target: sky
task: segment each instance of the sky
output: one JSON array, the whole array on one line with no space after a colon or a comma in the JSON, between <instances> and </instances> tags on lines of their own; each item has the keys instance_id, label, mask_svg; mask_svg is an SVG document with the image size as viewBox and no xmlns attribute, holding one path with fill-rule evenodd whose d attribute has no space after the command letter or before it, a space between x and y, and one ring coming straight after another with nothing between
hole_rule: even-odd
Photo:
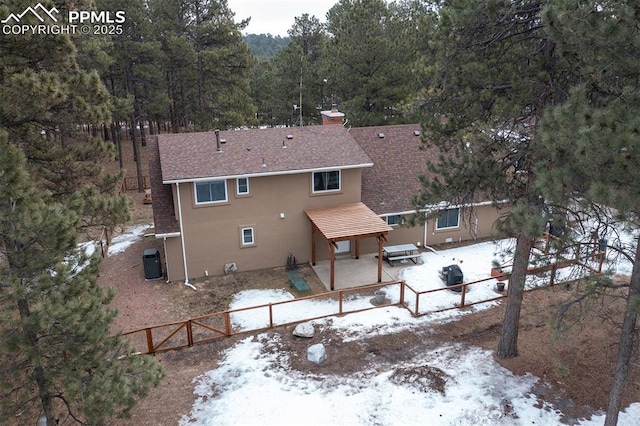
<instances>
[{"instance_id":1,"label":"sky","mask_svg":"<svg viewBox=\"0 0 640 426\"><path fill-rule=\"evenodd\" d=\"M305 374L291 368L291 358L300 355L290 353L275 335L261 333L239 341L224 353L222 361L211 370L194 379L194 393L197 398L190 413L185 413L180 422L184 426L235 425L428 425L559 425L563 414L548 404L539 405L533 390L539 379L531 375L517 376L495 363L492 352L471 346L453 343L428 350L401 364L376 364L374 359L361 371L345 376L324 372L320 365L314 374ZM383 308L311 321L316 333L330 330L344 341L361 340L375 334L389 334L414 328L424 329L426 323L437 321L454 321L466 313L457 309L414 319L405 308L389 306ZM419 291L443 286L436 273L443 266L459 264L467 283L488 275L491 260L502 250L512 245L513 240L503 240L497 243L485 243L422 255L423 264L403 268L400 278ZM319 316L331 311L328 301L302 300L305 306L292 309L276 302L295 298L286 289L276 290L243 290L234 296L230 309L272 303L274 322L297 321L302 310L307 317ZM268 316L258 311L242 311L232 314L232 326L245 330L263 327L268 323ZM421 312L450 306L459 301L459 292L438 291L420 300ZM444 394L431 390L428 377L411 375L424 366L440 369L445 380ZM495 280L469 287L467 301L495 296ZM640 412L640 403L635 403L621 411L618 426L636 425ZM596 412L589 420L580 418L578 424L584 426L603 425L604 413ZM345 302L345 310L367 306L372 299L360 297ZM386 287L386 296L393 304L399 300L398 287ZM630 272L630 263L624 262L609 265L622 273ZM499 301L475 306L475 310L489 308ZM322 339L324 345L333 345L334 341ZM398 371L410 372L399 376ZM533 280L528 286L538 285Z\"/></svg>"},{"instance_id":2,"label":"sky","mask_svg":"<svg viewBox=\"0 0 640 426\"><path fill-rule=\"evenodd\" d=\"M294 18L306 13L317 17L321 22L325 22L325 13L338 1L332 0L228 0L229 9L235 12L235 20L238 22L248 17L251 17L251 21L248 27L243 30L243 34L269 34L283 36L287 36L287 31L291 28L294 23Z\"/></svg>"}]
</instances>

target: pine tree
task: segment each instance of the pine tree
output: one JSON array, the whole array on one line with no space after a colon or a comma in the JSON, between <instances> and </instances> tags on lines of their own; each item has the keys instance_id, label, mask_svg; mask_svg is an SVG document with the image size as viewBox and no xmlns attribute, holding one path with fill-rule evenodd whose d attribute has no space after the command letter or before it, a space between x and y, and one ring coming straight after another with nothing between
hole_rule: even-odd
<instances>
[{"instance_id":1,"label":"pine tree","mask_svg":"<svg viewBox=\"0 0 640 426\"><path fill-rule=\"evenodd\" d=\"M159 42L166 56L160 65L165 74L165 87L169 97L172 126L174 131L190 126L198 130L211 130L255 123L255 109L251 101L249 82L255 59L252 55L240 32L248 22L234 23L233 12L229 9L225 0L158 0L149 4L151 20L154 30L154 41Z\"/></svg>"},{"instance_id":2,"label":"pine tree","mask_svg":"<svg viewBox=\"0 0 640 426\"><path fill-rule=\"evenodd\" d=\"M541 125L544 145L549 155L539 169L539 184L548 200L564 204L569 199L586 212L591 205L610 207L636 231L640 225L638 219L640 212L640 149L640 39L637 28L640 12L637 2L615 1L608 2L592 1L581 2L559 1L549 5L544 16L560 54L565 58L579 78L567 102L548 111ZM635 239L635 250L628 250L624 254L635 262L629 282L613 381L609 396L605 425L614 426L617 422L631 361L637 354L637 320L640 313L640 244ZM607 288L618 288L607 276L585 278L590 295L600 297L607 294Z\"/></svg>"},{"instance_id":3,"label":"pine tree","mask_svg":"<svg viewBox=\"0 0 640 426\"><path fill-rule=\"evenodd\" d=\"M330 35L326 48L327 56L326 72L332 92L352 125L361 126L388 124L408 121L400 107L408 95L417 89L417 83L411 66L417 57L417 46L419 38L419 23L415 15L426 14L419 2L394 2L388 3L382 0L341 0L327 12L327 31Z\"/></svg>"},{"instance_id":4,"label":"pine tree","mask_svg":"<svg viewBox=\"0 0 640 426\"><path fill-rule=\"evenodd\" d=\"M22 152L8 143L6 133L1 133L0 138L0 222L0 335L0 406L3 419L19 415L33 423L42 414L50 425L66 419L88 424L102 424L113 416L124 416L134 406L136 399L146 394L149 387L158 384L162 374L151 358L133 355L127 343L120 336L110 337L109 327L116 313L105 307L114 295L105 293L96 283L98 258L70 257L75 249L78 215L64 205L54 201L49 193L36 187L27 172Z\"/></svg>"},{"instance_id":5,"label":"pine tree","mask_svg":"<svg viewBox=\"0 0 640 426\"><path fill-rule=\"evenodd\" d=\"M330 76L324 74L323 63L325 59L325 45L327 37L324 27L316 17L304 14L296 18L293 25L288 31L290 43L278 52L270 62L270 67L262 66L265 76L261 76L263 81L271 77L272 81L265 86L256 87L259 96L264 96L264 91L270 92L272 101L275 105L265 105L276 119L278 124L300 125L300 116L302 112L302 125L309 125L318 124L319 114L318 108L322 108L324 91L329 90L333 82L325 82ZM329 101L328 110L332 106Z\"/></svg>"},{"instance_id":6,"label":"pine tree","mask_svg":"<svg viewBox=\"0 0 640 426\"><path fill-rule=\"evenodd\" d=\"M126 415L138 397L145 395L149 386L157 384L161 374L151 359L130 356L130 351L122 339L109 337L109 325L116 313L103 307L111 299L96 285L97 261L81 259L88 266L80 271L69 256L74 254L77 231L84 226L121 224L129 215L127 197L115 195L114 189L120 176L103 174L102 164L113 159L113 146L92 135L109 117L111 107L109 95L95 71L82 69L77 60L77 49L69 34L34 35L14 34L0 37L0 128L3 132L0 139L0 264L0 403L3 419L20 414L32 425L41 413L50 425L62 415L78 422L100 424L113 415ZM34 5L23 0L0 4L0 18ZM27 13L20 22L38 24L35 16ZM77 6L89 8L89 2L80 0ZM52 7L55 3L44 0L43 6ZM86 54L91 47L88 43L82 47ZM64 5L57 2L58 9L65 10Z\"/></svg>"},{"instance_id":7,"label":"pine tree","mask_svg":"<svg viewBox=\"0 0 640 426\"><path fill-rule=\"evenodd\" d=\"M127 217L128 201L123 197L114 195L114 191L121 176L103 173L102 164L112 159L114 154L113 145L91 135L87 129L96 127L108 119L111 107L109 94L104 87L97 72L80 68L76 59L77 50L69 34L54 34L43 36L24 34L14 34L0 37L0 91L3 95L0 99L0 127L7 130L12 144L21 148L25 155L31 177L44 189L49 191L60 200L76 198L91 198L93 202L82 205L87 209L80 213L83 219L82 226L119 223ZM29 1L17 0L8 5L0 5L0 16L5 17L12 11L20 11L33 4ZM24 23L40 24L33 15L28 14L23 17ZM42 2L46 8L54 5L50 2ZM104 212L98 207L109 207Z\"/></svg>"},{"instance_id":8,"label":"pine tree","mask_svg":"<svg viewBox=\"0 0 640 426\"><path fill-rule=\"evenodd\" d=\"M540 14L545 1L496 1L452 0L444 2L438 11L439 19L429 38L432 51L424 52L427 58L436 57L433 62L425 61L424 74L425 89L416 102L423 110L424 142L428 146L437 148L441 153L438 161L430 165L434 178L423 178L421 191L414 200L417 210L444 202L464 206L468 221L473 218L473 203L490 200L498 207L509 201L509 211L499 222L499 230L516 240L504 319L497 355L503 358L517 356L518 329L526 275L533 240L542 234L550 214L536 186L535 165L547 155L539 148L538 122L546 108L564 100L567 76L544 29ZM437 211L418 219L439 215Z\"/></svg>"}]
</instances>

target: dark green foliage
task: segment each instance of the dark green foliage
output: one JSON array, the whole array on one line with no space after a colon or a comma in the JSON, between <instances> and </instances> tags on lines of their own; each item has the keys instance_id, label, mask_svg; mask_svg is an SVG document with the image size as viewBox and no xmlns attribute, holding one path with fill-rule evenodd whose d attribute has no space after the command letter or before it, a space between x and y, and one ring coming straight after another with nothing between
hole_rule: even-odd
<instances>
[{"instance_id":1,"label":"dark green foliage","mask_svg":"<svg viewBox=\"0 0 640 426\"><path fill-rule=\"evenodd\" d=\"M122 339L109 337L109 326L116 312L105 308L111 298L96 285L98 261L81 257L77 261L87 266L81 271L74 262L76 236L81 228L94 225L112 226L129 218L128 199L115 193L120 176L104 174L101 165L113 159L113 145L93 135L111 115L111 99L97 72L84 69L78 61L76 45L68 34L47 36L20 34L0 38L0 131L0 314L0 418L7 419L21 414L20 420L32 425L43 414L51 425L57 419L101 425L114 415L125 415L139 397L144 396L150 386L157 384L162 374L149 358L126 357L131 351ZM35 4L27 1L11 1L0 5L0 17L5 18L10 11L17 12ZM76 39L84 55L89 56L104 40L84 43ZM101 56L100 67L109 63L108 58ZM89 3L77 2L78 7L89 7ZM54 3L44 1L43 6L51 7ZM90 64L86 57L82 64Z\"/></svg>"},{"instance_id":2,"label":"dark green foliage","mask_svg":"<svg viewBox=\"0 0 640 426\"><path fill-rule=\"evenodd\" d=\"M185 2L176 0L159 0L145 4L139 1L140 24L133 28L127 38L114 37L114 43L121 44L116 53L120 58L118 67L131 71L121 83L121 88L135 99L135 114L148 120L169 121L173 132L182 129L199 130L210 130L252 124L255 112L249 94L249 80L254 63L254 59L240 32L247 22L235 23L226 1L204 0L193 0ZM116 83L114 96L121 96ZM142 88L138 80L145 82Z\"/></svg>"},{"instance_id":3,"label":"dark green foliage","mask_svg":"<svg viewBox=\"0 0 640 426\"><path fill-rule=\"evenodd\" d=\"M127 200L113 194L120 176L102 174L102 164L113 159L114 154L112 145L90 135L86 130L89 125L96 125L109 117L111 107L109 95L96 72L81 69L76 62L76 49L69 35L33 36L20 34L0 38L0 92L4 93L0 101L0 127L8 131L11 143L21 148L27 159L27 167L32 179L44 190L48 190L59 200L70 200L88 196L87 187L91 187L91 197L97 198L93 204L83 204L88 210L76 212L83 217L82 225L105 223L112 224L127 217ZM88 207L99 204L110 205L113 213L118 211L116 220L106 220L106 213ZM23 9L32 4L26 1L16 1L6 6L4 13Z\"/></svg>"},{"instance_id":4,"label":"dark green foliage","mask_svg":"<svg viewBox=\"0 0 640 426\"><path fill-rule=\"evenodd\" d=\"M340 1L327 13L325 25L316 17L304 14L296 19L289 33L290 43L281 49L267 64L260 64L252 83L253 98L258 108L258 118L262 124L300 124L300 105L302 105L302 120L305 125L321 123L320 111L331 109L334 104L346 114L347 124L357 126L416 121L415 107L404 102L419 88L414 66L419 46L426 44L425 27L433 19L425 3L417 1L386 2L385 1Z\"/></svg>"},{"instance_id":5,"label":"dark green foliage","mask_svg":"<svg viewBox=\"0 0 640 426\"><path fill-rule=\"evenodd\" d=\"M98 259L79 255L74 258L66 256L75 253L76 230L80 220L75 211L84 211L76 206L72 209L53 200L50 194L36 187L27 172L22 152L8 143L5 132L0 137L0 213L0 353L0 400L1 418L9 418L17 415L33 424L42 412L51 424L57 419L93 424L102 424L114 415L126 415L138 398L145 395L149 387L157 385L163 374L148 357L131 356L131 350L121 337L110 337L110 325L117 312L105 307L114 295L105 293L96 283Z\"/></svg>"},{"instance_id":6,"label":"dark green foliage","mask_svg":"<svg viewBox=\"0 0 640 426\"><path fill-rule=\"evenodd\" d=\"M545 109L566 99L570 75L555 52L554 44L544 30L541 15L544 1L493 1L453 0L443 2L438 21L429 37L431 51L426 52L423 71L425 89L416 102L423 111L423 125L427 131L423 142L441 151L439 161L429 166L435 177L422 179L422 189L414 200L417 210L442 202L466 206L467 218L473 218L472 202L491 200L498 207L508 200L511 210L502 218L499 228L505 234L517 238L506 310L498 357L516 356L519 314L531 246L534 239L541 235L551 214L536 184L536 165L547 157L540 147L538 123ZM426 220L424 212L417 219Z\"/></svg>"},{"instance_id":7,"label":"dark green foliage","mask_svg":"<svg viewBox=\"0 0 640 426\"><path fill-rule=\"evenodd\" d=\"M244 41L247 43L255 57L261 60L269 59L276 55L276 53L289 44L291 38L287 37L274 36L270 34L248 34L244 36Z\"/></svg>"},{"instance_id":8,"label":"dark green foliage","mask_svg":"<svg viewBox=\"0 0 640 426\"><path fill-rule=\"evenodd\" d=\"M300 116L302 112L302 125L319 124L321 109L330 108L330 101L327 101L329 83L325 81L327 77L323 72L323 62L325 55L325 45L327 37L324 27L316 17L304 14L295 18L295 23L289 31L289 44L280 50L268 64L260 64L253 86L254 99L259 109L259 114L265 124L279 124L300 125Z\"/></svg>"},{"instance_id":9,"label":"dark green foliage","mask_svg":"<svg viewBox=\"0 0 640 426\"><path fill-rule=\"evenodd\" d=\"M544 17L561 57L570 65L577 78L567 103L547 111L541 125L542 141L549 154L547 161L538 168L538 184L548 199L560 205L567 205L567 199L572 210L598 212L604 206L615 211L617 218L625 220L632 229L637 230L640 210L640 81L640 37L638 30L640 11L637 2L615 1L600 2L596 1L577 2L559 1L548 5ZM637 320L640 310L637 302L640 297L640 246L635 239L634 248L625 247L614 241L611 248L634 261L634 267L629 281L626 306L612 385L609 396L605 425L616 425L631 361L637 354ZM571 308L580 307L584 300L600 297L621 286L612 283L609 277L596 277L574 301ZM598 221L600 232L612 233L605 220L592 215L592 221Z\"/></svg>"},{"instance_id":10,"label":"dark green foliage","mask_svg":"<svg viewBox=\"0 0 640 426\"><path fill-rule=\"evenodd\" d=\"M427 15L426 9L419 2L394 2L388 3L382 0L341 0L327 12L327 32L331 35L327 45L327 57L326 72L331 92L352 125L359 126L390 124L412 120L401 108L404 101L418 87L412 67L417 57L417 48L420 37L420 16Z\"/></svg>"}]
</instances>

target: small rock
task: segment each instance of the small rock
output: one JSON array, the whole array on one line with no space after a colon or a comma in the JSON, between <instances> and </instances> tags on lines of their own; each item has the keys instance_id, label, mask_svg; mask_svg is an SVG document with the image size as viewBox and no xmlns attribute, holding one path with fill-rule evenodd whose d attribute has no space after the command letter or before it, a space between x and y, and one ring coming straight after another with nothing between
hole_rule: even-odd
<instances>
[{"instance_id":1,"label":"small rock","mask_svg":"<svg viewBox=\"0 0 640 426\"><path fill-rule=\"evenodd\" d=\"M316 364L322 364L326 359L326 352L325 348L323 344L320 343L310 346L307 351L307 360Z\"/></svg>"},{"instance_id":2,"label":"small rock","mask_svg":"<svg viewBox=\"0 0 640 426\"><path fill-rule=\"evenodd\" d=\"M310 338L314 337L315 333L315 329L313 325L311 323L307 322L308 323L302 323L297 325L293 331L293 335L298 336L296 337Z\"/></svg>"}]
</instances>

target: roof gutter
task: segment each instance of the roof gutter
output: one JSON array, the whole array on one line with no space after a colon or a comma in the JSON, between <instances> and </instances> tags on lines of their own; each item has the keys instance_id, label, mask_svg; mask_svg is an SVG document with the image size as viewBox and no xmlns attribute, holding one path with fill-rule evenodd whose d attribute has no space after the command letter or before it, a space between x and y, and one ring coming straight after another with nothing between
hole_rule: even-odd
<instances>
[{"instance_id":1,"label":"roof gutter","mask_svg":"<svg viewBox=\"0 0 640 426\"><path fill-rule=\"evenodd\" d=\"M169 233L163 233L155 234L155 238L159 239L163 238L167 238L178 237L182 234L179 232L173 232Z\"/></svg>"},{"instance_id":2,"label":"roof gutter","mask_svg":"<svg viewBox=\"0 0 640 426\"><path fill-rule=\"evenodd\" d=\"M260 177L284 175L297 174L335 170L344 170L368 167L373 167L374 163L364 163L362 164L343 166L335 166L310 169L299 169L295 170L271 172L242 174L219 176L214 176L195 178L172 179L163 181L163 184L173 184L195 182L209 181L213 179L217 180L241 178L246 177Z\"/></svg>"}]
</instances>

